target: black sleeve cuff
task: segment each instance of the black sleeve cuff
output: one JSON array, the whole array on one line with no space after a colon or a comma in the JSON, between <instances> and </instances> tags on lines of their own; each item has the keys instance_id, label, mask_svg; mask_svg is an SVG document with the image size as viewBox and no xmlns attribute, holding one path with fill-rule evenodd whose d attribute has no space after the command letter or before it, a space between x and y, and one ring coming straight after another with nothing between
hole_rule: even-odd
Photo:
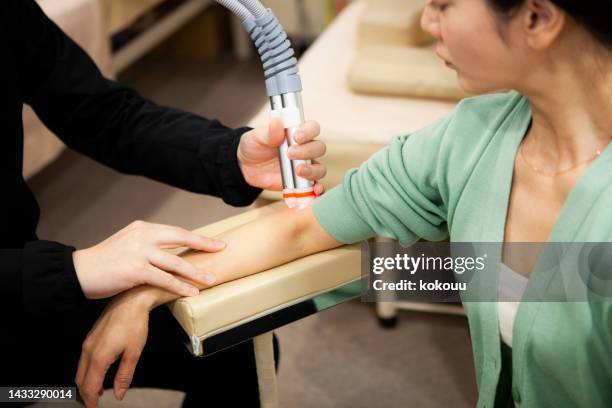
<instances>
[{"instance_id":1,"label":"black sleeve cuff","mask_svg":"<svg viewBox=\"0 0 612 408\"><path fill-rule=\"evenodd\" d=\"M227 137L224 137L219 148L215 163L219 171L219 176L221 179L222 197L225 203L234 206L247 206L253 203L256 198L261 194L262 189L253 187L246 182L238 163L237 152L240 141L243 134L252 129L243 127L231 131Z\"/></svg>"},{"instance_id":2,"label":"black sleeve cuff","mask_svg":"<svg viewBox=\"0 0 612 408\"><path fill-rule=\"evenodd\" d=\"M23 257L22 284L24 308L27 313L44 314L67 311L84 304L87 300L82 290L75 271L72 255L76 248L49 241L33 241L24 246Z\"/></svg>"}]
</instances>

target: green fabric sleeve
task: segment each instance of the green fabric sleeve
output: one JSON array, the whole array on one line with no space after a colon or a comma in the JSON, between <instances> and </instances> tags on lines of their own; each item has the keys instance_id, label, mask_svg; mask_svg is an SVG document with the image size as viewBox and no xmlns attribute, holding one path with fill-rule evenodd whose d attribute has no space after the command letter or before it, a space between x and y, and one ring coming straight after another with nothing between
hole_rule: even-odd
<instances>
[{"instance_id":1,"label":"green fabric sleeve","mask_svg":"<svg viewBox=\"0 0 612 408\"><path fill-rule=\"evenodd\" d=\"M452 119L449 116L415 133L394 138L389 146L378 152L357 169L350 170L345 177L343 184L334 188L316 200L313 206L314 215L323 228L340 242L349 244L376 236L386 237L399 240L402 245L410 245L422 238L432 241L439 241L448 237L446 202L445 197L447 190L445 182L446 160L440 157L444 147L444 135L448 122Z\"/></svg>"},{"instance_id":2,"label":"green fabric sleeve","mask_svg":"<svg viewBox=\"0 0 612 408\"><path fill-rule=\"evenodd\" d=\"M338 241L347 244L357 242L372 237L376 235L374 231L360 216L348 199L344 191L343 185L335 187L316 200L313 205L313 211L317 220L322 227Z\"/></svg>"}]
</instances>

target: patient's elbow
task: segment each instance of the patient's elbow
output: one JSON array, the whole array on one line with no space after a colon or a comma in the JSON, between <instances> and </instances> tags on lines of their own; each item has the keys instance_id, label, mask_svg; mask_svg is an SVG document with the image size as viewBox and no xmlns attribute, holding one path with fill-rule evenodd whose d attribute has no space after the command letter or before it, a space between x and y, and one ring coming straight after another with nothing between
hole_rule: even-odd
<instances>
[{"instance_id":1,"label":"patient's elbow","mask_svg":"<svg viewBox=\"0 0 612 408\"><path fill-rule=\"evenodd\" d=\"M292 228L291 234L294 242L298 245L303 256L327 250L341 246L342 244L331 236L319 223L313 212L312 205L302 209L291 209L291 215L295 221Z\"/></svg>"}]
</instances>

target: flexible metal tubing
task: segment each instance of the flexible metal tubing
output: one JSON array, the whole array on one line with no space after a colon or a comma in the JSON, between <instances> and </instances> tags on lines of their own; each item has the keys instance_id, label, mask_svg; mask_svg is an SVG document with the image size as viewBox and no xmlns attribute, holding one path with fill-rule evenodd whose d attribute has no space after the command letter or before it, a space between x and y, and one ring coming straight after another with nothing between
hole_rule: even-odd
<instances>
[{"instance_id":1,"label":"flexible metal tubing","mask_svg":"<svg viewBox=\"0 0 612 408\"><path fill-rule=\"evenodd\" d=\"M243 21L253 16L251 12L243 5L239 1L235 0L215 0L220 4L228 9L237 16Z\"/></svg>"},{"instance_id":2,"label":"flexible metal tubing","mask_svg":"<svg viewBox=\"0 0 612 408\"><path fill-rule=\"evenodd\" d=\"M267 11L267 9L257 0L237 0L256 18L258 18L264 15Z\"/></svg>"}]
</instances>

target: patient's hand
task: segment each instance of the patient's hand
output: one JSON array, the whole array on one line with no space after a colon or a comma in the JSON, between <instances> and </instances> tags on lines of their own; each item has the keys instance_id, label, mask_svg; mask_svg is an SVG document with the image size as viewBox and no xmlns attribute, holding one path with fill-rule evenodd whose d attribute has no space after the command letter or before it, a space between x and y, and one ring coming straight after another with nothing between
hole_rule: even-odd
<instances>
[{"instance_id":1,"label":"patient's hand","mask_svg":"<svg viewBox=\"0 0 612 408\"><path fill-rule=\"evenodd\" d=\"M122 400L130 385L136 366L147 339L149 314L156 305L145 286L120 294L111 301L88 334L83 346L75 381L81 395L87 407L97 407L99 397L103 391L103 382L108 369L120 356L121 360L114 382L114 394L117 399Z\"/></svg>"}]
</instances>

